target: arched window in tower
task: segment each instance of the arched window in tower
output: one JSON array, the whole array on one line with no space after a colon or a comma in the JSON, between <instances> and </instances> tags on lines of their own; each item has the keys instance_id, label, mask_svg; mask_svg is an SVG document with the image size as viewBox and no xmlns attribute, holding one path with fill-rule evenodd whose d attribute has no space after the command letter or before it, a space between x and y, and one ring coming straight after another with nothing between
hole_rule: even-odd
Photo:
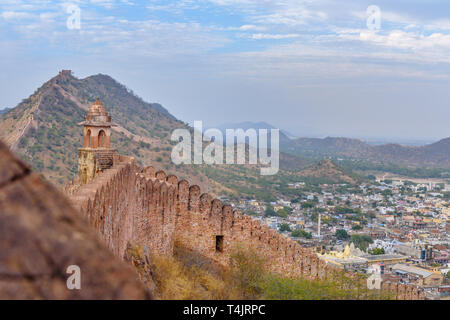
<instances>
[{"instance_id":1,"label":"arched window in tower","mask_svg":"<svg viewBox=\"0 0 450 320\"><path fill-rule=\"evenodd\" d=\"M81 176L82 184L86 184L87 182L87 170L85 167L82 172L82 178Z\"/></svg>"},{"instance_id":2,"label":"arched window in tower","mask_svg":"<svg viewBox=\"0 0 450 320\"><path fill-rule=\"evenodd\" d=\"M104 148L105 146L105 131L101 130L99 133L99 144L98 142L99 147Z\"/></svg>"},{"instance_id":3,"label":"arched window in tower","mask_svg":"<svg viewBox=\"0 0 450 320\"><path fill-rule=\"evenodd\" d=\"M88 144L84 147L91 147L91 130L88 129L86 135L86 144Z\"/></svg>"}]
</instances>

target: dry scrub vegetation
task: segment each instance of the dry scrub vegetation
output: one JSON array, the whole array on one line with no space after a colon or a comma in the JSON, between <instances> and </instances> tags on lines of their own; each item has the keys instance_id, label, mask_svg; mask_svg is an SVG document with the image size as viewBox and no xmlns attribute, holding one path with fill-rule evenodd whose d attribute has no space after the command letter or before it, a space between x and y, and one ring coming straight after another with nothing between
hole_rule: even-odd
<instances>
[{"instance_id":1,"label":"dry scrub vegetation","mask_svg":"<svg viewBox=\"0 0 450 320\"><path fill-rule=\"evenodd\" d=\"M175 253L173 257L151 255L151 259L146 258L142 258L142 249L134 249L133 260L141 277L146 283L152 287L156 298L167 300L235 300L258 299L281 300L323 300L390 299L389 295L380 297L379 293L367 289L362 285L357 285L358 281L349 278L342 273L340 278L336 280L309 280L301 278L291 278L268 272L267 263L254 249L238 245L230 257L230 268L219 268L207 259L177 244L174 249ZM136 263L136 261L145 261L145 259L150 261L151 267L142 268L146 263Z\"/></svg>"}]
</instances>

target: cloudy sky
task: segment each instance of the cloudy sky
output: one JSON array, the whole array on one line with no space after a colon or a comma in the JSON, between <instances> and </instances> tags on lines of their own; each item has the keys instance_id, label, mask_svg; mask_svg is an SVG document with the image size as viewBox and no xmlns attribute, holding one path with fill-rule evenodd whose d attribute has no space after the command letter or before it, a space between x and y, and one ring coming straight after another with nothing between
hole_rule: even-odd
<instances>
[{"instance_id":1,"label":"cloudy sky","mask_svg":"<svg viewBox=\"0 0 450 320\"><path fill-rule=\"evenodd\" d=\"M432 140L450 136L450 2L434 0L337 1L325 0L187 0L173 1L101 0L57 1L35 0L1 0L0 8L0 108L14 106L61 69L70 69L80 78L99 73L108 74L131 89L147 101L161 103L175 116L187 122L202 119L207 126L246 121L265 121L298 135L373 137ZM79 10L80 28L76 25Z\"/></svg>"}]
</instances>

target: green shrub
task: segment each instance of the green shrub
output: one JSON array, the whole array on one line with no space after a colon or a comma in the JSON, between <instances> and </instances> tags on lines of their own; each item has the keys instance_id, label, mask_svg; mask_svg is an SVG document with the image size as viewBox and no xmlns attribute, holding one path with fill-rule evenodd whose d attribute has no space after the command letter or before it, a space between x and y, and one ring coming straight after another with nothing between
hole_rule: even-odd
<instances>
[{"instance_id":1,"label":"green shrub","mask_svg":"<svg viewBox=\"0 0 450 320\"><path fill-rule=\"evenodd\" d=\"M312 238L312 234L302 229L298 230L296 230L292 231L291 236L294 237L302 237L307 239L311 239Z\"/></svg>"},{"instance_id":2,"label":"green shrub","mask_svg":"<svg viewBox=\"0 0 450 320\"><path fill-rule=\"evenodd\" d=\"M269 263L259 255L255 249L238 245L231 254L230 261L230 267L228 277L225 281L233 288L238 288L245 299L295 300L354 300L389 299L394 298L384 293L381 297L380 292L367 289L365 276L358 274L352 278L348 276L343 272L337 273L337 277L332 280L311 280L303 278L293 278L269 272L267 267Z\"/></svg>"},{"instance_id":3,"label":"green shrub","mask_svg":"<svg viewBox=\"0 0 450 320\"><path fill-rule=\"evenodd\" d=\"M245 248L239 244L230 256L230 268L228 277L230 282L239 289L245 298L250 299L258 299L261 293L261 282L266 272L266 268L264 259L258 255L256 251L252 248Z\"/></svg>"},{"instance_id":4,"label":"green shrub","mask_svg":"<svg viewBox=\"0 0 450 320\"><path fill-rule=\"evenodd\" d=\"M289 233L291 230L289 224L285 223L284 223L282 224L281 224L279 228L280 232L288 231Z\"/></svg>"}]
</instances>

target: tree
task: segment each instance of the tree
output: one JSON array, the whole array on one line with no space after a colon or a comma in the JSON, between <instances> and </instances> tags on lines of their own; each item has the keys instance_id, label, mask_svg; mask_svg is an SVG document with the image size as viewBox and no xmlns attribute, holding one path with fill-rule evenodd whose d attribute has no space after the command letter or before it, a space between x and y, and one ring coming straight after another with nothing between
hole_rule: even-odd
<instances>
[{"instance_id":1,"label":"tree","mask_svg":"<svg viewBox=\"0 0 450 320\"><path fill-rule=\"evenodd\" d=\"M346 240L350 237L349 236L345 229L340 229L336 231L335 235L338 240Z\"/></svg>"},{"instance_id":2,"label":"tree","mask_svg":"<svg viewBox=\"0 0 450 320\"><path fill-rule=\"evenodd\" d=\"M273 206L269 205L267 205L265 211L265 215L266 217L271 216L276 216L277 214L274 209Z\"/></svg>"},{"instance_id":3,"label":"tree","mask_svg":"<svg viewBox=\"0 0 450 320\"><path fill-rule=\"evenodd\" d=\"M353 225L352 228L352 230L361 230L364 228L360 225Z\"/></svg>"},{"instance_id":4,"label":"tree","mask_svg":"<svg viewBox=\"0 0 450 320\"><path fill-rule=\"evenodd\" d=\"M436 262L432 264L432 267L436 268L441 266L441 264L440 263L436 263Z\"/></svg>"},{"instance_id":5,"label":"tree","mask_svg":"<svg viewBox=\"0 0 450 320\"><path fill-rule=\"evenodd\" d=\"M352 234L350 242L354 243L355 247L356 247L364 251L366 251L369 245L369 244L373 243L373 241L371 237L367 235Z\"/></svg>"},{"instance_id":6,"label":"tree","mask_svg":"<svg viewBox=\"0 0 450 320\"><path fill-rule=\"evenodd\" d=\"M371 220L375 219L376 218L376 214L373 212L371 211L367 213L366 216Z\"/></svg>"},{"instance_id":7,"label":"tree","mask_svg":"<svg viewBox=\"0 0 450 320\"><path fill-rule=\"evenodd\" d=\"M293 213L292 212L292 209L288 207L283 207L282 209L278 210L277 215L280 217L287 218L289 214Z\"/></svg>"},{"instance_id":8,"label":"tree","mask_svg":"<svg viewBox=\"0 0 450 320\"><path fill-rule=\"evenodd\" d=\"M291 236L294 237L300 237L308 239L310 239L312 238L312 234L302 229L298 229L300 230L295 230L291 232Z\"/></svg>"},{"instance_id":9,"label":"tree","mask_svg":"<svg viewBox=\"0 0 450 320\"><path fill-rule=\"evenodd\" d=\"M284 232L286 231L290 232L291 231L290 226L286 223L284 223L280 225L279 230L280 232Z\"/></svg>"},{"instance_id":10,"label":"tree","mask_svg":"<svg viewBox=\"0 0 450 320\"><path fill-rule=\"evenodd\" d=\"M372 255L378 255L385 254L385 252L384 248L377 248L379 247L376 248L369 252Z\"/></svg>"},{"instance_id":11,"label":"tree","mask_svg":"<svg viewBox=\"0 0 450 320\"><path fill-rule=\"evenodd\" d=\"M301 203L301 206L303 209L312 208L316 205L314 203L310 201L306 201L306 202Z\"/></svg>"}]
</instances>

